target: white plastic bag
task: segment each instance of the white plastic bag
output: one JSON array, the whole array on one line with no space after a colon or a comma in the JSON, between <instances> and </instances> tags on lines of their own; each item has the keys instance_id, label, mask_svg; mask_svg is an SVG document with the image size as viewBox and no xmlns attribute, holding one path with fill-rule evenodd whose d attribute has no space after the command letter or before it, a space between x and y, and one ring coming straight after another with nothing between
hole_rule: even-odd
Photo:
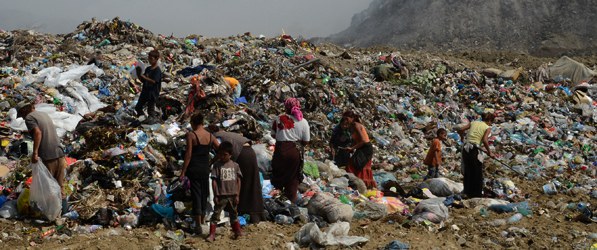
<instances>
[{"instance_id":1,"label":"white plastic bag","mask_svg":"<svg viewBox=\"0 0 597 250\"><path fill-rule=\"evenodd\" d=\"M418 187L423 188L428 188L431 192L433 194L440 197L447 197L454 194L461 193L463 190L463 184L451 180L446 178L441 177L439 178L435 178L427 180Z\"/></svg>"},{"instance_id":2,"label":"white plastic bag","mask_svg":"<svg viewBox=\"0 0 597 250\"><path fill-rule=\"evenodd\" d=\"M257 158L258 165L260 172L265 173L271 172L272 170L271 166L271 162L273 155L267 148L265 144L257 144L252 146Z\"/></svg>"},{"instance_id":3,"label":"white plastic bag","mask_svg":"<svg viewBox=\"0 0 597 250\"><path fill-rule=\"evenodd\" d=\"M430 221L434 223L440 223L445 220L449 218L449 211L447 207L443 204L444 198L431 198L433 199L422 200L415 208L413 212L414 213L413 220L418 222L419 221L426 220Z\"/></svg>"},{"instance_id":4,"label":"white plastic bag","mask_svg":"<svg viewBox=\"0 0 597 250\"><path fill-rule=\"evenodd\" d=\"M30 165L32 169L32 181L30 189L30 202L31 206L37 208L46 216L48 220L53 221L60 216L62 206L61 201L61 189L57 182L50 173L44 164L40 161L37 162Z\"/></svg>"},{"instance_id":5,"label":"white plastic bag","mask_svg":"<svg viewBox=\"0 0 597 250\"><path fill-rule=\"evenodd\" d=\"M316 246L333 246L340 245L346 247L368 242L368 238L357 236L347 236L350 229L350 224L347 222L338 222L331 224L329 228L323 233L315 223L311 222L304 225L295 235L295 241L302 246L307 246L311 245Z\"/></svg>"},{"instance_id":6,"label":"white plastic bag","mask_svg":"<svg viewBox=\"0 0 597 250\"><path fill-rule=\"evenodd\" d=\"M328 193L322 192L318 192L310 199L307 205L308 210L309 214L313 214L321 216L325 218L328 222L333 223L340 221L351 221L353 217L354 213L351 206L346 204L342 203L332 195Z\"/></svg>"}]
</instances>

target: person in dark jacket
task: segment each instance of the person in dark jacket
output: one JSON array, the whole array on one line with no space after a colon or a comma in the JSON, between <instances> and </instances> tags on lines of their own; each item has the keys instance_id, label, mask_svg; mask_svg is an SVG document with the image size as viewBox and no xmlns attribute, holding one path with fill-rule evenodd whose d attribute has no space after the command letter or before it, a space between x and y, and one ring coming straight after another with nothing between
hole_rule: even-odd
<instances>
[{"instance_id":1,"label":"person in dark jacket","mask_svg":"<svg viewBox=\"0 0 597 250\"><path fill-rule=\"evenodd\" d=\"M332 159L337 166L347 166L350 158L350 153L346 150L342 150L342 148L347 148L352 145L352 141L351 134L350 130L345 128L339 123L333 130L329 145L330 147L330 155Z\"/></svg>"},{"instance_id":2,"label":"person in dark jacket","mask_svg":"<svg viewBox=\"0 0 597 250\"><path fill-rule=\"evenodd\" d=\"M155 106L161 90L162 73L160 68L158 65L158 61L160 57L160 53L155 49L148 54L148 58L150 66L146 68L144 73L142 75L142 69L139 67L136 68L136 72L140 79L143 84L141 93L138 100L135 110L140 117L145 107L147 107L148 119L147 117L146 123L150 124L157 123L158 118Z\"/></svg>"},{"instance_id":3,"label":"person in dark jacket","mask_svg":"<svg viewBox=\"0 0 597 250\"><path fill-rule=\"evenodd\" d=\"M258 223L265 219L264 206L262 194L262 186L260 180L259 169L256 155L251 145L252 144L251 140L238 133L224 131L214 124L212 124L208 128L221 143L228 142L232 144L233 146L232 160L239 164L243 176L243 180L241 183L238 208L238 213L241 215L248 214L250 219L248 223Z\"/></svg>"}]
</instances>

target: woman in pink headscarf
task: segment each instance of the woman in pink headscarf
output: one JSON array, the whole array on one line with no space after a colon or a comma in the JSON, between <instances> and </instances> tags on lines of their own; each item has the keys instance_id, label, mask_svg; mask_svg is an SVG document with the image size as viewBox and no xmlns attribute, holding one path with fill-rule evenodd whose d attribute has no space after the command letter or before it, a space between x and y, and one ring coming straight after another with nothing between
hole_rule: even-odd
<instances>
[{"instance_id":1,"label":"woman in pink headscarf","mask_svg":"<svg viewBox=\"0 0 597 250\"><path fill-rule=\"evenodd\" d=\"M272 176L271 181L275 188L282 190L287 198L293 202L297 202L297 192L299 183L302 181L303 148L310 140L310 130L308 122L304 119L300 107L300 102L295 98L288 98L285 102L285 113L277 117L274 121L272 127L272 135L276 140L275 150L272 161Z\"/></svg>"}]
</instances>

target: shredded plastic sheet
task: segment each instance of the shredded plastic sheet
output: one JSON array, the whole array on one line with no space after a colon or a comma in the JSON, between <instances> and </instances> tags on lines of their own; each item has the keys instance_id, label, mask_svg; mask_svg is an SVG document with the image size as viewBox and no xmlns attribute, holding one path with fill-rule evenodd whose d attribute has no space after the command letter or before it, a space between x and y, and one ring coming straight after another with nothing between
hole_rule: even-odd
<instances>
[{"instance_id":1,"label":"shredded plastic sheet","mask_svg":"<svg viewBox=\"0 0 597 250\"><path fill-rule=\"evenodd\" d=\"M98 76L100 76L104 74L103 70L92 64L93 65L77 66L75 64L74 68L64 72L59 68L53 67L46 68L37 73L37 81L41 82L43 79L45 86L52 87L65 86L71 81L80 79L83 75L91 71Z\"/></svg>"},{"instance_id":2,"label":"shredded plastic sheet","mask_svg":"<svg viewBox=\"0 0 597 250\"><path fill-rule=\"evenodd\" d=\"M68 132L73 132L81 119L82 121L82 116L70 114L65 112L57 111L55 107L51 104L39 104L35 106L36 111L44 112L49 115L53 122L56 128L58 137L62 137ZM16 110L11 109L9 113L9 117L11 117L10 127L15 130L20 131L26 131L27 129L25 122L23 118L16 118Z\"/></svg>"}]
</instances>

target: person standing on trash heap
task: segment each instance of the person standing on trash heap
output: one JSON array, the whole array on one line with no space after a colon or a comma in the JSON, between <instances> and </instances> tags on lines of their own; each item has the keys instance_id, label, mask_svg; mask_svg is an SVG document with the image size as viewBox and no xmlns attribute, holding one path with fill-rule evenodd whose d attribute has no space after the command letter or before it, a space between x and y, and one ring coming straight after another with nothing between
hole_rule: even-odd
<instances>
[{"instance_id":1,"label":"person standing on trash heap","mask_svg":"<svg viewBox=\"0 0 597 250\"><path fill-rule=\"evenodd\" d=\"M352 144L352 140L350 130L347 128L343 127L341 123L340 123L335 126L332 132L332 134L329 145L330 149L331 158L338 167L347 166L350 158L350 153L346 150L342 150L342 148L350 147Z\"/></svg>"},{"instance_id":2,"label":"person standing on trash heap","mask_svg":"<svg viewBox=\"0 0 597 250\"><path fill-rule=\"evenodd\" d=\"M239 198L242 174L239 165L235 162L231 160L233 153L233 144L229 142L222 142L217 152L217 159L211 171L212 187L214 194L214 212L210 219L210 229L207 241L214 242L216 230L222 210L225 210L228 214L230 218L230 222L234 235L235 239L242 236L242 232L239 220L238 219L237 206L239 202Z\"/></svg>"},{"instance_id":3,"label":"person standing on trash heap","mask_svg":"<svg viewBox=\"0 0 597 250\"><path fill-rule=\"evenodd\" d=\"M341 124L346 129L350 129L353 143L352 147L343 148L350 153L353 153L346 169L347 172L352 173L359 178L363 180L368 189L377 188L377 185L373 177L372 166L372 161L373 149L369 137L365 128L361 123L360 116L352 111L346 111L343 115ZM364 160L355 161L355 156L358 150L363 150L357 154L362 154L369 160Z\"/></svg>"},{"instance_id":4,"label":"person standing on trash heap","mask_svg":"<svg viewBox=\"0 0 597 250\"><path fill-rule=\"evenodd\" d=\"M442 159L441 142L447 140L447 131L443 128L439 128L436 133L437 133L436 137L432 140L432 144L430 149L429 149L425 159L424 163L428 168L428 173L424 180L435 178L439 178L439 167L442 163Z\"/></svg>"},{"instance_id":5,"label":"person standing on trash heap","mask_svg":"<svg viewBox=\"0 0 597 250\"><path fill-rule=\"evenodd\" d=\"M158 61L160 57L160 53L156 50L152 50L148 55L148 59L150 66L145 69L145 73L142 74L142 70L141 67L137 66L136 71L137 75L143 84L141 93L138 100L135 110L137 114L137 116L141 116L146 105L148 114L147 123L155 123L158 118L156 111L156 102L159 96L161 89L162 73L160 68L158 65Z\"/></svg>"},{"instance_id":6,"label":"person standing on trash heap","mask_svg":"<svg viewBox=\"0 0 597 250\"><path fill-rule=\"evenodd\" d=\"M63 206L62 211L66 213L66 202L63 190L63 185L65 177L65 172L67 165L64 152L54 124L51 118L45 112L36 111L34 106L32 103L22 102L16 105L17 117L22 117L25 121L26 126L33 139L33 151L31 157L31 162L36 163L41 159L42 163L46 166L50 173L60 186L63 199Z\"/></svg>"},{"instance_id":7,"label":"person standing on trash heap","mask_svg":"<svg viewBox=\"0 0 597 250\"><path fill-rule=\"evenodd\" d=\"M463 193L469 198L478 197L482 197L483 181L483 157L479 154L481 150L481 143L485 148L488 156L493 158L488 140L491 130L491 126L494 120L494 114L490 113L485 113L482 117L482 121L474 121L469 123L460 129L461 134L468 130L462 152L462 160L464 181L463 179L464 188Z\"/></svg>"},{"instance_id":8,"label":"person standing on trash heap","mask_svg":"<svg viewBox=\"0 0 597 250\"><path fill-rule=\"evenodd\" d=\"M295 98L287 98L284 104L285 108L285 113L277 117L272 124L272 137L276 138L275 149L272 160L272 175L271 182L274 187L282 191L291 202L296 203L298 199L297 193L299 184L303 179L302 169L304 160L304 148L310 140L310 131L309 124L303 116L300 106L299 100Z\"/></svg>"},{"instance_id":9,"label":"person standing on trash heap","mask_svg":"<svg viewBox=\"0 0 597 250\"><path fill-rule=\"evenodd\" d=\"M242 173L243 177L240 190L238 208L238 213L242 215L244 214L248 214L250 219L250 223L256 224L263 220L265 220L264 205L262 194L262 186L260 180L259 169L256 155L251 145L251 140L238 133L229 132L221 130L216 124L211 124L208 128L221 143L228 142L233 145L232 160L238 164Z\"/></svg>"},{"instance_id":10,"label":"person standing on trash heap","mask_svg":"<svg viewBox=\"0 0 597 250\"><path fill-rule=\"evenodd\" d=\"M201 225L205 223L205 217L207 209L207 203L209 195L210 154L211 149L217 149L220 145L215 136L205 130L203 126L204 120L203 114L196 113L190 118L193 131L186 134L186 142L187 144L184 159L183 168L181 172L181 180L188 178L191 184L192 208L192 214L195 218L196 224L195 232L201 235Z\"/></svg>"}]
</instances>

